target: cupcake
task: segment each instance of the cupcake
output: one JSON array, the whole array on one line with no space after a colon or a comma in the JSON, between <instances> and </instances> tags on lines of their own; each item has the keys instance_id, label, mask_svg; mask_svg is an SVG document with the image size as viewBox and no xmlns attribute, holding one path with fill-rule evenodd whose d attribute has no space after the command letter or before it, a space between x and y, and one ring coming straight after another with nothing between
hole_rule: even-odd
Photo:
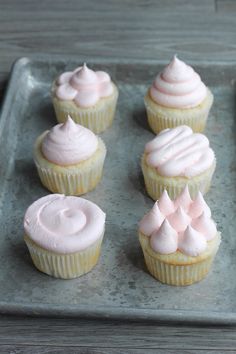
<instances>
[{"instance_id":1,"label":"cupcake","mask_svg":"<svg viewBox=\"0 0 236 354\"><path fill-rule=\"evenodd\" d=\"M144 153L141 161L141 165L147 192L152 199L157 200L165 189L173 200L182 190L187 183L192 198L200 191L204 194L208 191L215 168L216 164L215 156L213 151L209 146L209 141L205 135L198 133L194 133L190 127L186 126L180 126L172 129L165 129L152 140L146 144Z\"/></svg>"},{"instance_id":2,"label":"cupcake","mask_svg":"<svg viewBox=\"0 0 236 354\"><path fill-rule=\"evenodd\" d=\"M147 112L148 121L153 132L157 133L166 128L173 128L180 125L187 125L191 127L194 132L201 132L204 130L209 112L213 102L213 95L201 80L200 76L189 66L175 56L172 60L156 78L147 93L144 100Z\"/></svg>"},{"instance_id":3,"label":"cupcake","mask_svg":"<svg viewBox=\"0 0 236 354\"><path fill-rule=\"evenodd\" d=\"M221 241L221 237L212 218L210 209L204 200L200 191L193 201L190 197L189 192L186 186L182 193L173 201L169 198L168 194L165 190L160 198L154 205L150 212L144 216L139 225L139 238L148 270L156 279L163 283L172 285L181 286L189 285L199 281L205 277L208 273Z\"/></svg>"},{"instance_id":4,"label":"cupcake","mask_svg":"<svg viewBox=\"0 0 236 354\"><path fill-rule=\"evenodd\" d=\"M60 193L68 195L80 195L88 192L95 188L101 179L103 170L103 166L106 154L106 148L101 138L97 137L92 131L76 123L69 117L67 121L53 127L50 131L46 131L37 138L34 148L34 159L42 184L49 190L54 193Z\"/></svg>"},{"instance_id":5,"label":"cupcake","mask_svg":"<svg viewBox=\"0 0 236 354\"><path fill-rule=\"evenodd\" d=\"M24 219L24 239L28 248L35 267L42 272L57 278L69 279L78 277L90 271L96 265L99 258L102 241L105 227L105 214L97 205L85 199L71 196L66 196L59 194L52 194L41 198L36 201L27 209Z\"/></svg>"},{"instance_id":6,"label":"cupcake","mask_svg":"<svg viewBox=\"0 0 236 354\"><path fill-rule=\"evenodd\" d=\"M103 131L111 125L114 117L118 95L118 90L115 84L111 81L110 77L106 72L100 71L94 71L90 69L84 64L83 66L78 68L71 72L66 72L60 75L58 79L53 83L52 92L52 98L55 111L58 122L62 123L66 121L69 114L75 122L88 128L95 133L99 133Z\"/></svg>"}]
</instances>

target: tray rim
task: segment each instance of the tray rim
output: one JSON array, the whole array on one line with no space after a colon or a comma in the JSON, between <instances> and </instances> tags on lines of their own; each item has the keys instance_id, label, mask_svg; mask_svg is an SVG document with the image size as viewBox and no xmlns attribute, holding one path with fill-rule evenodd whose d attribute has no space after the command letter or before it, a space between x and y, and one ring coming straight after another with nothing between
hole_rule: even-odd
<instances>
[{"instance_id":1,"label":"tray rim","mask_svg":"<svg viewBox=\"0 0 236 354\"><path fill-rule=\"evenodd\" d=\"M0 301L0 314L9 315L23 315L37 317L62 317L92 319L106 319L115 320L165 322L174 323L174 322L199 324L236 325L236 312L209 311L208 314L202 310L198 311L180 310L157 310L150 308L137 308L121 306L99 306L99 309L95 306L91 307L89 311L82 305L67 305L67 308L61 308L60 304L43 303L43 304L36 302L29 304L22 302L10 302ZM71 56L43 55L32 55L16 59L11 68L8 81L3 98L0 113L0 136L7 117L12 108L11 103L12 98L17 88L14 84L16 76L21 74L21 70L24 65L32 63L41 62L45 64L51 64L80 61L87 60L94 64L112 64L127 65L131 64L144 65L151 65L155 64L160 65L165 65L167 61L152 59L139 59L127 58L123 59L108 57L96 57L96 58L80 55L78 61L78 56L70 55ZM202 60L196 59L187 61L194 65L205 66L213 65L216 66L236 66L236 60L217 61L213 60ZM232 75L232 80L235 81L236 77Z\"/></svg>"}]
</instances>

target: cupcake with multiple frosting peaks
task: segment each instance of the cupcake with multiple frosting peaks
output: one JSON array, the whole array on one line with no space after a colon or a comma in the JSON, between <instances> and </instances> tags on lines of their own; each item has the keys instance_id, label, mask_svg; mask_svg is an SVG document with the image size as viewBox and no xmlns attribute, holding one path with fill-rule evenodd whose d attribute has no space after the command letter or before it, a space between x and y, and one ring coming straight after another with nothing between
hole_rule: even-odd
<instances>
[{"instance_id":1,"label":"cupcake with multiple frosting peaks","mask_svg":"<svg viewBox=\"0 0 236 354\"><path fill-rule=\"evenodd\" d=\"M68 195L80 195L88 192L95 188L101 179L103 170L103 166L106 154L106 148L101 138L97 137L92 131L76 123L68 116L67 121L53 127L50 131L46 131L37 138L34 148L34 159L42 184L53 193L60 193Z\"/></svg>"},{"instance_id":2,"label":"cupcake with multiple frosting peaks","mask_svg":"<svg viewBox=\"0 0 236 354\"><path fill-rule=\"evenodd\" d=\"M200 132L204 130L209 112L213 102L213 95L210 90L202 81L198 73L197 73L188 65L175 56L172 60L156 78L147 93L144 100L147 112L148 120L150 126L153 131L157 133L166 128L173 128L180 125L187 125L191 127L194 132Z\"/></svg>"},{"instance_id":3,"label":"cupcake with multiple frosting peaks","mask_svg":"<svg viewBox=\"0 0 236 354\"><path fill-rule=\"evenodd\" d=\"M111 80L110 75L103 71L94 71L90 69L85 64L81 67L77 67L74 71L62 73L53 84L52 91L52 95L53 103L58 122L61 123L65 122L69 114L75 122L84 126L96 133L99 133L103 131L111 125L114 117L118 95L118 90L115 84Z\"/></svg>"},{"instance_id":4,"label":"cupcake with multiple frosting peaks","mask_svg":"<svg viewBox=\"0 0 236 354\"><path fill-rule=\"evenodd\" d=\"M162 282L167 284L180 286L189 285L199 281L207 275L219 246L221 239L220 233L217 230L216 225L212 219L210 209L206 203L200 191L196 198L192 200L186 185L181 194L175 200L171 200L166 191L164 191L160 199L156 202L151 210L142 219L139 225L139 238L148 270L155 278Z\"/></svg>"},{"instance_id":5,"label":"cupcake with multiple frosting peaks","mask_svg":"<svg viewBox=\"0 0 236 354\"><path fill-rule=\"evenodd\" d=\"M157 200L166 188L171 198L175 198L182 190L187 183L192 198L196 195L199 190L204 194L208 191L215 168L216 164L215 154L209 145L209 141L205 135L198 133L194 133L190 127L186 126L179 126L172 129L166 129L159 133L156 137L146 144L142 158L141 165L147 192L152 199Z\"/></svg>"},{"instance_id":6,"label":"cupcake with multiple frosting peaks","mask_svg":"<svg viewBox=\"0 0 236 354\"><path fill-rule=\"evenodd\" d=\"M70 279L80 276L90 271L96 264L98 260L105 228L105 213L95 204L85 199L71 196L66 196L59 194L52 194L41 198L34 202L26 211L24 219L24 229L25 233L24 238L34 264L40 271L57 278Z\"/></svg>"}]
</instances>

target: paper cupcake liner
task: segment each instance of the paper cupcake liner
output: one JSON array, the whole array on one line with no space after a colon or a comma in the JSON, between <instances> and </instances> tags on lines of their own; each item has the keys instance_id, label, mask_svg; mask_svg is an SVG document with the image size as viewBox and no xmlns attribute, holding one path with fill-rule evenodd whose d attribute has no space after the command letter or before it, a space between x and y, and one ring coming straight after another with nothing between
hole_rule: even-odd
<instances>
[{"instance_id":1,"label":"paper cupcake liner","mask_svg":"<svg viewBox=\"0 0 236 354\"><path fill-rule=\"evenodd\" d=\"M100 181L102 177L103 167L103 161L102 164L99 160L99 163L93 165L90 170L76 173L72 173L68 172L68 173L57 172L52 169L46 169L42 167L36 163L36 165L40 179L43 185L49 190L54 193L58 193L68 195L81 195L86 193L94 189Z\"/></svg>"},{"instance_id":2,"label":"paper cupcake liner","mask_svg":"<svg viewBox=\"0 0 236 354\"><path fill-rule=\"evenodd\" d=\"M79 107L74 108L68 108L64 103L64 101L61 101L56 98L53 98L53 103L57 119L59 123L64 123L67 119L68 115L78 124L82 125L88 128L97 134L107 129L112 123L115 115L116 105L118 97L118 91L116 88L114 94L110 97L104 99L104 103L96 107L96 105L91 108L83 109Z\"/></svg>"},{"instance_id":3,"label":"paper cupcake liner","mask_svg":"<svg viewBox=\"0 0 236 354\"><path fill-rule=\"evenodd\" d=\"M68 279L75 278L87 273L97 264L100 254L101 247L103 236L103 234L95 243L84 250L75 253L67 254L57 254L53 252L47 250L37 245L27 236L24 237L26 243L30 253L33 262L36 268L42 272L57 278Z\"/></svg>"},{"instance_id":4,"label":"paper cupcake liner","mask_svg":"<svg viewBox=\"0 0 236 354\"><path fill-rule=\"evenodd\" d=\"M191 178L181 177L166 177L162 176L157 173L156 169L149 166L144 162L144 155L142 161L142 168L146 190L149 196L155 201L159 199L165 189L168 193L171 199L175 199L182 191L187 184L188 186L189 192L192 198L195 198L199 190L203 195L207 193L210 187L213 174L215 170L216 162L206 171L200 175Z\"/></svg>"},{"instance_id":5,"label":"paper cupcake liner","mask_svg":"<svg viewBox=\"0 0 236 354\"><path fill-rule=\"evenodd\" d=\"M163 283L171 285L179 286L183 286L190 285L203 279L208 273L210 268L214 257L209 257L209 258L201 262L195 264L189 265L180 266L168 264L152 258L144 251L144 256L147 267L149 272L158 280Z\"/></svg>"},{"instance_id":6,"label":"paper cupcake liner","mask_svg":"<svg viewBox=\"0 0 236 354\"><path fill-rule=\"evenodd\" d=\"M143 235L139 234L139 238L140 242L143 252L146 265L148 270L152 276L161 282L166 284L178 286L183 286L192 284L201 280L207 275L210 269L216 253L218 249L220 242L220 235L218 235L207 256L205 256L195 261L196 262L192 261L192 257L175 253L176 254L171 255L172 259L172 263L170 262L166 262L157 257L153 257L150 251L148 251L149 245L149 238ZM165 255L161 255L164 259ZM167 255L165 259L168 259Z\"/></svg>"},{"instance_id":7,"label":"paper cupcake liner","mask_svg":"<svg viewBox=\"0 0 236 354\"><path fill-rule=\"evenodd\" d=\"M162 130L169 128L174 128L180 125L186 125L191 127L194 132L200 132L204 131L208 115L213 102L213 96L208 89L208 95L204 102L197 107L183 110L172 109L163 107L153 102L148 93L145 97L144 101L145 103L149 125L154 133L158 133Z\"/></svg>"},{"instance_id":8,"label":"paper cupcake liner","mask_svg":"<svg viewBox=\"0 0 236 354\"><path fill-rule=\"evenodd\" d=\"M99 137L99 143L97 152L88 159L76 165L62 167L48 161L43 156L41 152L41 144L44 136L44 132L36 141L34 149L34 159L41 182L47 189L54 193L59 193L67 195L82 195L94 189L100 181L102 177L104 161L106 154L106 147L102 140Z\"/></svg>"}]
</instances>

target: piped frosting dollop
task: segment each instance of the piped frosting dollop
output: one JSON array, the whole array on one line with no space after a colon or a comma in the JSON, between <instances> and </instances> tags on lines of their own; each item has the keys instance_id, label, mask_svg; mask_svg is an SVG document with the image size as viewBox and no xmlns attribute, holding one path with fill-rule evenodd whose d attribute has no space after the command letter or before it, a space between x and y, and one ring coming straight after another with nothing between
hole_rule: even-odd
<instances>
[{"instance_id":1,"label":"piped frosting dollop","mask_svg":"<svg viewBox=\"0 0 236 354\"><path fill-rule=\"evenodd\" d=\"M46 134L43 139L41 148L42 152L46 159L56 164L64 166L76 164L87 159L93 155L97 149L98 145L98 139L94 133L88 129L76 123L68 116L68 118L66 122L55 126L49 131Z\"/></svg>"},{"instance_id":2,"label":"piped frosting dollop","mask_svg":"<svg viewBox=\"0 0 236 354\"><path fill-rule=\"evenodd\" d=\"M173 108L179 108L183 109L195 107L199 105L205 98L207 94L207 90L205 84L201 80L200 76L193 69L193 68L186 64L175 56L174 56L172 60L156 78L153 83L150 89L150 96L156 103L166 107Z\"/></svg>"},{"instance_id":3,"label":"piped frosting dollop","mask_svg":"<svg viewBox=\"0 0 236 354\"><path fill-rule=\"evenodd\" d=\"M63 254L77 252L85 249L95 242L103 234L105 223L105 213L95 204L82 198L71 196L66 196L59 194L52 194L41 198L34 202L26 211L24 219L24 228L27 235L38 245L48 250Z\"/></svg>"},{"instance_id":4,"label":"piped frosting dollop","mask_svg":"<svg viewBox=\"0 0 236 354\"><path fill-rule=\"evenodd\" d=\"M173 229L166 218L158 230L153 232L151 236L150 242L152 249L156 252L163 254L170 254L176 252L176 251L178 247L178 235L174 228Z\"/></svg>"},{"instance_id":5,"label":"piped frosting dollop","mask_svg":"<svg viewBox=\"0 0 236 354\"><path fill-rule=\"evenodd\" d=\"M161 212L159 208L157 203L155 203L153 207L150 211L150 212L145 215L142 219L140 223L140 231L144 234L150 236L154 230L158 229L161 225L164 220L164 216Z\"/></svg>"},{"instance_id":6,"label":"piped frosting dollop","mask_svg":"<svg viewBox=\"0 0 236 354\"><path fill-rule=\"evenodd\" d=\"M215 160L215 156L213 151L209 145L209 141L205 135L198 133L194 133L190 127L182 125L172 129L165 129L152 140L145 145L145 159L147 164L155 168L160 175L170 177L182 176L190 178L200 174L210 168Z\"/></svg>"},{"instance_id":7,"label":"piped frosting dollop","mask_svg":"<svg viewBox=\"0 0 236 354\"><path fill-rule=\"evenodd\" d=\"M180 241L178 245L179 250L185 254L191 256L195 257L199 255L205 251L207 246L207 241L203 234L199 232L194 229L189 225L180 239Z\"/></svg>"},{"instance_id":8,"label":"piped frosting dollop","mask_svg":"<svg viewBox=\"0 0 236 354\"><path fill-rule=\"evenodd\" d=\"M86 64L84 63L83 67L79 67L72 72L66 72L60 75L56 83L55 93L57 97L62 100L71 100L77 105L83 108L90 107L94 105L98 102L100 98L109 97L113 92L113 85L110 77L106 72L102 71L94 71L88 68Z\"/></svg>"},{"instance_id":9,"label":"piped frosting dollop","mask_svg":"<svg viewBox=\"0 0 236 354\"><path fill-rule=\"evenodd\" d=\"M190 256L196 256L203 252L207 246L207 242L211 240L217 235L217 231L215 223L211 218L210 210L200 192L194 200L191 199L187 186L186 185L181 194L173 201L169 197L167 191L164 191L160 199L155 203L153 208L144 216L139 225L139 231L146 236L150 237L150 245L154 251L163 254L167 254L175 252L177 249L183 253ZM177 245L175 249L175 240Z\"/></svg>"}]
</instances>

